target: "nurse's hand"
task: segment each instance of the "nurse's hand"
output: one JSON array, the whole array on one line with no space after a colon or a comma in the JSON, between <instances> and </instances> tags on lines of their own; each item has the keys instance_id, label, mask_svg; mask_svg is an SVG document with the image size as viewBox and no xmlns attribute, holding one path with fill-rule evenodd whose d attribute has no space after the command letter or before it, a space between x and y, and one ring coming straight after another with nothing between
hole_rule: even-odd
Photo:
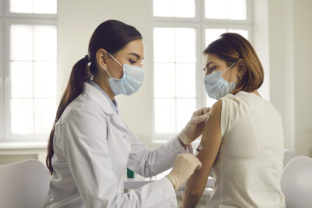
<instances>
[{"instance_id":1,"label":"nurse's hand","mask_svg":"<svg viewBox=\"0 0 312 208\"><path fill-rule=\"evenodd\" d=\"M173 167L171 171L166 177L168 177L172 183L174 187L175 190L177 190L188 180L190 176L194 173L195 169L200 169L202 165L198 158L192 154L190 153L184 153L176 156L176 159Z\"/></svg>"},{"instance_id":2,"label":"nurse's hand","mask_svg":"<svg viewBox=\"0 0 312 208\"><path fill-rule=\"evenodd\" d=\"M204 127L205 122L209 119L209 116L210 108L203 108L194 112L190 120L185 127L179 134L178 137L181 142L185 145L188 145L201 135Z\"/></svg>"}]
</instances>

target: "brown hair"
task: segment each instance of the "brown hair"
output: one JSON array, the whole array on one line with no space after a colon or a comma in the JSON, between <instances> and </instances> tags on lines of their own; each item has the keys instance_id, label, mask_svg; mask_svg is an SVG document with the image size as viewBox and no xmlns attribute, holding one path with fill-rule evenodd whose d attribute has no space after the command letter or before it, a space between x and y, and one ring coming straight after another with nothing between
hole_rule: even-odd
<instances>
[{"instance_id":1,"label":"brown hair","mask_svg":"<svg viewBox=\"0 0 312 208\"><path fill-rule=\"evenodd\" d=\"M81 59L74 65L72 69L67 87L64 92L57 110L56 117L49 138L48 149L48 153L46 159L46 164L52 175L53 171L52 162L53 153L54 155L53 143L55 127L56 122L59 120L66 107L76 98L82 93L83 89L84 82L91 78L92 74L94 75L97 73L96 58L96 52L100 49L104 49L110 53L113 54L118 51L125 47L128 43L134 40L142 39L142 37L138 30L132 26L126 24L116 20L109 20L102 23L96 28L91 37L89 44L88 53L85 57ZM90 61L90 67L88 64Z\"/></svg>"},{"instance_id":2,"label":"brown hair","mask_svg":"<svg viewBox=\"0 0 312 208\"><path fill-rule=\"evenodd\" d=\"M252 45L245 38L238 34L234 33L225 33L220 36L220 38L211 43L204 51L204 54L213 54L225 61L227 66L237 63L238 65L238 70L242 72L242 77L238 77L238 82L235 89L231 93L235 94L240 91L252 92L260 88L263 82L264 78L264 74L262 66L260 61Z\"/></svg>"}]
</instances>

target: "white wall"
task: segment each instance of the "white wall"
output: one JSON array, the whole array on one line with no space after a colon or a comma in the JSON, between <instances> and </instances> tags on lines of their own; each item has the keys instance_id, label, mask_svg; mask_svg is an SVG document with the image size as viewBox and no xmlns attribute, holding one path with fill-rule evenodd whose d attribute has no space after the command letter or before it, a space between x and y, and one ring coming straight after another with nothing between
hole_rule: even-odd
<instances>
[{"instance_id":1,"label":"white wall","mask_svg":"<svg viewBox=\"0 0 312 208\"><path fill-rule=\"evenodd\" d=\"M270 90L270 98L283 117L285 134L285 143L288 148L295 150L297 154L310 154L312 147L312 127L311 116L312 97L310 92L312 79L310 67L312 41L310 37L312 33L311 23L312 19L312 1L308 0L254 0L255 13L254 18L254 44L265 69L267 86ZM145 42L145 64L146 74L143 86L138 93L130 97L118 96L118 100L121 113L131 129L142 139L150 143L152 135L152 120L153 104L152 100L153 84L151 65L152 50L151 45L152 32L151 17L152 11L151 0L134 0L130 1L120 0L108 1L94 0L90 1L74 0L59 1L59 79L59 97L65 87L71 68L76 61L87 54L88 42L91 34L98 24L108 19L117 19L137 27L142 34Z\"/></svg>"},{"instance_id":2,"label":"white wall","mask_svg":"<svg viewBox=\"0 0 312 208\"><path fill-rule=\"evenodd\" d=\"M312 1L306 0L256 0L256 2L262 1L262 4L267 4L268 24L268 35L270 79L270 97L273 104L277 107L283 118L285 138L285 145L299 154L311 155L312 151L312 123L310 119L312 115L310 106L312 106L312 97L310 92L312 79L312 72L309 67L312 56L310 50L312 46L312 39L310 38L312 31ZM264 21L259 21L254 23L262 25Z\"/></svg>"},{"instance_id":3,"label":"white wall","mask_svg":"<svg viewBox=\"0 0 312 208\"><path fill-rule=\"evenodd\" d=\"M87 53L88 43L92 33L99 24L104 21L110 19L116 19L134 26L142 33L145 47L145 58L144 62L145 72L145 80L143 85L139 92L130 97L120 96L117 97L120 111L123 117L126 121L128 125L140 138L149 142L151 137L152 127L152 86L152 72L150 66L152 66L151 58L152 56L151 43L152 34L151 17L151 2L146 0L133 0L129 1L121 0L108 1L98 0L87 1L77 0L58 1L59 13L59 25L58 29L59 43L59 72L60 76L58 93L61 95L68 79L71 68L78 59L83 58Z\"/></svg>"},{"instance_id":4,"label":"white wall","mask_svg":"<svg viewBox=\"0 0 312 208\"><path fill-rule=\"evenodd\" d=\"M270 70L269 42L269 36L268 27L269 23L268 10L268 1L266 0L255 0L253 3L253 11L254 9L253 18L253 45L262 64L264 72L264 80L263 84L259 90L260 94L267 99L270 99Z\"/></svg>"},{"instance_id":5,"label":"white wall","mask_svg":"<svg viewBox=\"0 0 312 208\"><path fill-rule=\"evenodd\" d=\"M302 154L309 154L312 156L312 86L312 55L311 51L312 47L312 0L293 0L293 12L294 16L293 20L294 42L294 75L295 89L295 124L296 148L296 152Z\"/></svg>"},{"instance_id":6,"label":"white wall","mask_svg":"<svg viewBox=\"0 0 312 208\"><path fill-rule=\"evenodd\" d=\"M292 27L292 13L291 6L292 0L276 0L272 1L268 0L268 16L269 20L268 29L269 37L270 79L270 86L271 100L282 115L283 119L285 138L285 146L293 150L294 150L295 144L294 109L294 80L293 73L294 69L293 46L294 43Z\"/></svg>"}]
</instances>

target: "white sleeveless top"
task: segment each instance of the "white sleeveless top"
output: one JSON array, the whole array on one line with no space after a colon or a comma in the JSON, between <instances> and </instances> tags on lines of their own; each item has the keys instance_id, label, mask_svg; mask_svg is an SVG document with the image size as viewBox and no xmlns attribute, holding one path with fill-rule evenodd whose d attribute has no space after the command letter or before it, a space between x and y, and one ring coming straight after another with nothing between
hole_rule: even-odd
<instances>
[{"instance_id":1,"label":"white sleeveless top","mask_svg":"<svg viewBox=\"0 0 312 208\"><path fill-rule=\"evenodd\" d=\"M221 123L222 143L217 157L212 169L215 182L214 191L212 195L209 208L228 208L232 207L249 208L281 208L285 207L285 200L280 185L280 180L282 173L283 165L284 140L281 116L271 103L253 93L240 92L235 95L230 94L222 98Z\"/></svg>"}]
</instances>

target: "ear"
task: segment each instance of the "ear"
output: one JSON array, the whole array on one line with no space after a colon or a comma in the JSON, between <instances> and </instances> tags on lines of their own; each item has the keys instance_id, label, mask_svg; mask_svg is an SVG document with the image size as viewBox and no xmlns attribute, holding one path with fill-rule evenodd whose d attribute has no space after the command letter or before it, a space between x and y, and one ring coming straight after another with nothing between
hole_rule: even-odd
<instances>
[{"instance_id":1,"label":"ear","mask_svg":"<svg viewBox=\"0 0 312 208\"><path fill-rule=\"evenodd\" d=\"M103 70L107 70L108 54L106 50L104 49L99 49L96 53L96 61L99 68L99 69Z\"/></svg>"}]
</instances>

